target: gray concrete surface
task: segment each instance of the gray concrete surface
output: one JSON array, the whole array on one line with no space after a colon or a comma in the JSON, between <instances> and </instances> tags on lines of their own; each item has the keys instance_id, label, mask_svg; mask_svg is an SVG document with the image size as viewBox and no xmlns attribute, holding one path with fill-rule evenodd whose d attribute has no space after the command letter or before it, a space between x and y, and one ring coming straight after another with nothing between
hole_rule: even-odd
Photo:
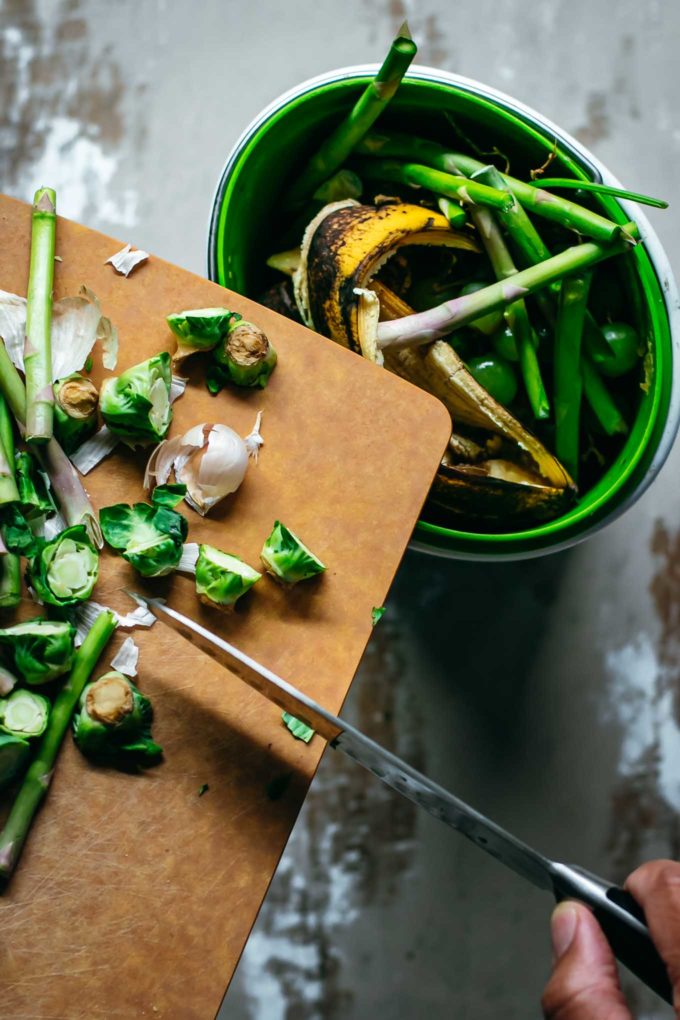
<instances>
[{"instance_id":1,"label":"gray concrete surface","mask_svg":"<svg viewBox=\"0 0 680 1020\"><path fill-rule=\"evenodd\" d=\"M406 14L421 45L419 60L486 81L533 105L588 144L629 186L673 199L671 210L651 217L676 266L680 252L680 214L675 200L680 140L677 58L680 7L671 0L545 0L543 4L384 0L294 0L290 3L168 0L108 3L97 0L5 0L0 5L0 169L2 189L24 199L46 179L59 189L62 212L197 271L204 271L206 227L214 185L230 145L251 117L277 94L304 78L341 65L378 59L396 25ZM677 693L680 670L680 457L676 452L654 488L628 515L597 538L567 554L524 564L479 567L407 555L348 702L347 717L541 848L620 880L640 861L654 855L678 856L680 787ZM329 752L318 774L220 1014L233 1020L364 1020L368 1018L524 1018L539 1015L538 997L549 966L546 898ZM630 980L631 1000L643 1020L660 1020L669 1013Z\"/></svg>"}]
</instances>

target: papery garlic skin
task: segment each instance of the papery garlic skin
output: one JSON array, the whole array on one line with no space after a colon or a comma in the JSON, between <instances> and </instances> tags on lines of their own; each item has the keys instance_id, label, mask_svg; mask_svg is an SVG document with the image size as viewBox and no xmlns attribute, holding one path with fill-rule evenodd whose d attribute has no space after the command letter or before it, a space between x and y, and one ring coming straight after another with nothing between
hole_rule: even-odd
<instances>
[{"instance_id":1,"label":"papery garlic skin","mask_svg":"<svg viewBox=\"0 0 680 1020\"><path fill-rule=\"evenodd\" d=\"M166 483L173 471L177 481L187 486L186 502L203 517L220 501L237 490L245 477L250 456L254 457L264 441L259 433L261 411L252 433L244 440L231 428L222 424L205 423L194 426L183 435L161 443L153 452L147 464L144 481L146 490Z\"/></svg>"}]
</instances>

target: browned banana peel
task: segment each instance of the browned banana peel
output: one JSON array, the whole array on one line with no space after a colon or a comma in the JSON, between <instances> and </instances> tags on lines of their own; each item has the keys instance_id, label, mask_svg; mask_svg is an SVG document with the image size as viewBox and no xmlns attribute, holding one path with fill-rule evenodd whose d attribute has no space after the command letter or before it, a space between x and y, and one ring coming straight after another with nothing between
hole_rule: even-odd
<instances>
[{"instance_id":1,"label":"browned banana peel","mask_svg":"<svg viewBox=\"0 0 680 1020\"><path fill-rule=\"evenodd\" d=\"M352 199L326 205L310 223L303 238L299 265L294 275L295 296L304 324L380 364L382 360L376 341L379 305L368 289L371 280L390 257L402 246L432 245L479 251L478 247L471 235L452 230L447 219L438 212L410 203L394 202L377 207L362 205Z\"/></svg>"},{"instance_id":2,"label":"browned banana peel","mask_svg":"<svg viewBox=\"0 0 680 1020\"><path fill-rule=\"evenodd\" d=\"M444 341L436 341L421 347L384 352L386 367L439 398L451 413L453 422L488 431L512 442L521 451L523 479L515 478L514 483L526 486L532 483L539 485L547 484L550 488L559 492L565 506L574 498L575 486L569 474L556 457L503 406L493 399L468 371L464 363L452 347ZM381 319L398 318L411 313L410 307L400 298L376 280L372 286L379 299ZM510 481L496 476L498 482Z\"/></svg>"},{"instance_id":3,"label":"browned banana peel","mask_svg":"<svg viewBox=\"0 0 680 1020\"><path fill-rule=\"evenodd\" d=\"M471 522L485 522L496 527L504 522L519 523L555 519L568 505L572 497L570 490L548 484L515 462L501 459L487 459L474 464L457 462L456 457L447 451L439 468L428 498L428 503Z\"/></svg>"}]
</instances>

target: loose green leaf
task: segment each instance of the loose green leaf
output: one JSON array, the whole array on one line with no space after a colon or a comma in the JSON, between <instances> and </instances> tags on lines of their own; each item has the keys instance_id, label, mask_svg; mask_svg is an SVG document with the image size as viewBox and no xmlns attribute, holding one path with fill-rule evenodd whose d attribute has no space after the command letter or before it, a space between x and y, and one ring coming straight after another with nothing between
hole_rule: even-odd
<instances>
[{"instance_id":1,"label":"loose green leaf","mask_svg":"<svg viewBox=\"0 0 680 1020\"><path fill-rule=\"evenodd\" d=\"M282 719L285 725L295 738L304 741L306 744L310 742L316 731L287 712L282 712Z\"/></svg>"},{"instance_id":2,"label":"loose green leaf","mask_svg":"<svg viewBox=\"0 0 680 1020\"><path fill-rule=\"evenodd\" d=\"M382 618L387 608L381 605L380 607L373 607L371 615L372 615L372 626L375 627Z\"/></svg>"},{"instance_id":3,"label":"loose green leaf","mask_svg":"<svg viewBox=\"0 0 680 1020\"><path fill-rule=\"evenodd\" d=\"M105 540L113 548L121 551L124 558L144 577L162 576L171 572L176 568L182 554L182 547L188 532L188 524L185 517L176 511L163 506L155 507L142 503L132 505L120 504L102 508L100 512L100 523Z\"/></svg>"},{"instance_id":4,"label":"loose green leaf","mask_svg":"<svg viewBox=\"0 0 680 1020\"><path fill-rule=\"evenodd\" d=\"M327 570L325 566L301 541L297 536L280 522L276 520L272 532L266 541L261 552L261 558L268 572L288 584L294 584Z\"/></svg>"},{"instance_id":5,"label":"loose green leaf","mask_svg":"<svg viewBox=\"0 0 680 1020\"><path fill-rule=\"evenodd\" d=\"M16 478L20 499L21 509L25 517L29 519L46 514L50 515L56 512L56 508L45 473L40 469L34 457L29 452L19 452L15 454L16 466Z\"/></svg>"},{"instance_id":6,"label":"loose green leaf","mask_svg":"<svg viewBox=\"0 0 680 1020\"><path fill-rule=\"evenodd\" d=\"M195 574L196 591L201 601L210 603L226 608L231 606L263 576L239 558L208 545L200 545Z\"/></svg>"},{"instance_id":7,"label":"loose green leaf","mask_svg":"<svg viewBox=\"0 0 680 1020\"><path fill-rule=\"evenodd\" d=\"M160 485L155 488L151 496L151 501L154 506L160 506L173 509L184 499L187 491L187 485L179 483L167 483L169 484Z\"/></svg>"},{"instance_id":8,"label":"loose green leaf","mask_svg":"<svg viewBox=\"0 0 680 1020\"><path fill-rule=\"evenodd\" d=\"M129 369L118 377L105 379L100 391L100 408L102 416L110 431L131 445L161 442L166 437L172 418L172 410L170 404L171 368L170 356L166 351L161 353Z\"/></svg>"},{"instance_id":9,"label":"loose green leaf","mask_svg":"<svg viewBox=\"0 0 680 1020\"><path fill-rule=\"evenodd\" d=\"M199 787L198 792L198 797L202 797L209 789L209 784L205 783Z\"/></svg>"},{"instance_id":10,"label":"loose green leaf","mask_svg":"<svg viewBox=\"0 0 680 1020\"><path fill-rule=\"evenodd\" d=\"M77 525L66 529L50 542L42 543L35 555L29 562L28 577L38 597L46 604L62 607L74 605L89 598L97 581L99 568L99 554L89 537L85 526Z\"/></svg>"},{"instance_id":11,"label":"loose green leaf","mask_svg":"<svg viewBox=\"0 0 680 1020\"><path fill-rule=\"evenodd\" d=\"M64 621L49 621L40 617L30 621L14 625L0 630L0 647L5 648L10 661L10 668L19 673L29 685L36 685L46 683L64 674L70 670L74 654L75 627Z\"/></svg>"},{"instance_id":12,"label":"loose green leaf","mask_svg":"<svg viewBox=\"0 0 680 1020\"><path fill-rule=\"evenodd\" d=\"M8 504L0 508L0 532L6 549L12 553L29 557L33 556L39 548L40 542L34 535L26 518L17 504Z\"/></svg>"}]
</instances>

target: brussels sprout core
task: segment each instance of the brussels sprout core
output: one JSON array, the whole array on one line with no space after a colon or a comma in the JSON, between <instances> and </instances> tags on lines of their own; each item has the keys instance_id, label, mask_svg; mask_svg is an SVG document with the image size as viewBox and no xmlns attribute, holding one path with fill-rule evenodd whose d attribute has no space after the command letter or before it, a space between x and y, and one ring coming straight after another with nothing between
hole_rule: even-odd
<instances>
[{"instance_id":1,"label":"brussels sprout core","mask_svg":"<svg viewBox=\"0 0 680 1020\"><path fill-rule=\"evenodd\" d=\"M55 396L58 406L71 418L82 420L88 419L96 412L98 400L98 392L92 381L77 374L55 383Z\"/></svg>"},{"instance_id":2,"label":"brussels sprout core","mask_svg":"<svg viewBox=\"0 0 680 1020\"><path fill-rule=\"evenodd\" d=\"M99 558L97 551L90 541L84 526L78 525L64 531L52 541L43 545L29 565L29 577L37 594L46 604L66 606L88 599L98 578Z\"/></svg>"},{"instance_id":3,"label":"brussels sprout core","mask_svg":"<svg viewBox=\"0 0 680 1020\"><path fill-rule=\"evenodd\" d=\"M3 730L14 735L27 738L40 736L46 730L50 709L50 703L44 696L27 690L17 690L6 699L0 702L0 725Z\"/></svg>"},{"instance_id":4,"label":"brussels sprout core","mask_svg":"<svg viewBox=\"0 0 680 1020\"><path fill-rule=\"evenodd\" d=\"M89 379L76 373L66 378L58 381L54 385L55 403L54 407L55 423L55 432L65 452L71 454L96 431L97 423L98 391Z\"/></svg>"},{"instance_id":5,"label":"brussels sprout core","mask_svg":"<svg viewBox=\"0 0 680 1020\"><path fill-rule=\"evenodd\" d=\"M227 380L244 387L265 387L277 361L277 354L265 333L255 324L245 321L241 321L234 324L215 350L214 354L215 360L224 374Z\"/></svg>"},{"instance_id":6,"label":"brussels sprout core","mask_svg":"<svg viewBox=\"0 0 680 1020\"><path fill-rule=\"evenodd\" d=\"M106 726L115 726L133 711L133 695L129 684L119 674L111 673L90 685L87 691L85 702L87 711L92 719Z\"/></svg>"},{"instance_id":7,"label":"brussels sprout core","mask_svg":"<svg viewBox=\"0 0 680 1020\"><path fill-rule=\"evenodd\" d=\"M151 726L153 715L151 703L128 678L114 670L84 688L80 701L80 708L73 720L74 738L80 750L87 756L125 766L131 764L142 766L155 763L162 753L162 748L154 742L151 736Z\"/></svg>"}]
</instances>

